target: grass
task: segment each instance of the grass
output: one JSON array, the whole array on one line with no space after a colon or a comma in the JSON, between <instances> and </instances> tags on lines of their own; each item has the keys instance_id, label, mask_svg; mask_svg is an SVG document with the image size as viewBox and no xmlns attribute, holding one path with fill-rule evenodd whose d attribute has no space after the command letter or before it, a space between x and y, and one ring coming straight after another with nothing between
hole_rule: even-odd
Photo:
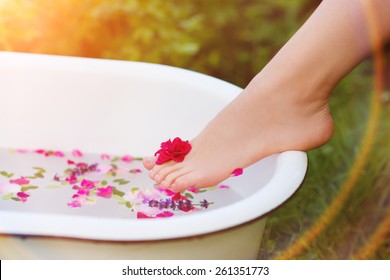
<instances>
[{"instance_id":1,"label":"grass","mask_svg":"<svg viewBox=\"0 0 390 280\"><path fill-rule=\"evenodd\" d=\"M368 72L371 66L370 62L366 62L344 79L334 91L330 105L335 124L335 134L330 143L318 149L308 152L309 167L307 176L297 195L283 207L270 215L266 229L261 251L259 257L266 259L278 258L305 259L352 259L356 258L373 259L390 259L390 253L390 220L390 191L389 187L390 171L390 145L388 141L390 133L390 105L385 102L381 102L382 112L374 143L363 169L358 175L358 180L350 186L350 190L334 213L325 219L323 217L330 205L338 199L347 178L350 170L359 154L359 147L367 127L367 120L371 116L370 103L372 96L372 75Z\"/></svg>"}]
</instances>

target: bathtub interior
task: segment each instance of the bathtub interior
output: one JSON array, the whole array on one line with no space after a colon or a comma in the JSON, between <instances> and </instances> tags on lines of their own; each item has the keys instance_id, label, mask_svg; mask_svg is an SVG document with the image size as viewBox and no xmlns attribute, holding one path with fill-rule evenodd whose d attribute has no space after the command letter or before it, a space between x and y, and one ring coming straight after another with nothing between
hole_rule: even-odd
<instances>
[{"instance_id":1,"label":"bathtub interior","mask_svg":"<svg viewBox=\"0 0 390 280\"><path fill-rule=\"evenodd\" d=\"M35 153L19 153L14 150L34 151L38 149L59 150L69 153L77 148L93 161L100 154L142 156L151 155L156 151L162 141L179 136L183 139L191 139L229 102L241 92L240 88L217 79L189 71L166 66L144 63L13 53L0 53L0 90L2 113L0 119L2 134L0 141L0 170L9 170L21 174L28 174L32 167L45 163L54 175L59 159L39 156ZM196 199L206 199L214 203L207 209L194 213L161 219L136 219L127 207L118 207L117 201L101 199L91 207L69 208L67 204L74 191L70 188L37 188L26 203L17 203L10 199L0 201L1 233L48 235L97 239L122 240L139 240L169 238L200 234L235 226L263 215L278 206L294 193L303 179L306 169L306 153L290 151L268 157L245 169L242 176L230 178L220 184L230 187L196 194ZM154 187L144 169L141 174L134 176L127 187ZM141 161L135 161L132 168L143 170ZM0 183L9 179L0 175ZM62 223L62 228L56 227L53 223ZM160 227L160 231L151 230Z\"/></svg>"}]
</instances>

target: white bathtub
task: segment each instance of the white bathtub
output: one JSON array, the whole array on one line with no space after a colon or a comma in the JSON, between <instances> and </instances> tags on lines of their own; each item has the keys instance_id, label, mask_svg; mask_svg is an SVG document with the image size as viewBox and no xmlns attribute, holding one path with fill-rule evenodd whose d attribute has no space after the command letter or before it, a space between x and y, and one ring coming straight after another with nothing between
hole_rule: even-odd
<instances>
[{"instance_id":1,"label":"white bathtub","mask_svg":"<svg viewBox=\"0 0 390 280\"><path fill-rule=\"evenodd\" d=\"M188 214L174 216L169 218L137 219L130 215L131 210L103 199L90 206L75 208L68 207L67 203L74 189L63 187L56 190L35 184L40 188L25 191L31 195L26 202L12 200L4 189L11 180L20 179L26 170L38 164L32 161L39 156L44 160L52 160L33 151L39 149L70 152L77 148L85 154L99 154L144 156L154 154L162 141L179 136L184 139L191 139L230 101L241 92L240 88L220 80L190 71L166 66L144 63L16 53L0 52L0 94L1 110L0 119L1 135L0 182L4 188L0 198L0 259L255 259L259 251L267 213L281 205L297 190L303 179L307 168L307 158L305 152L291 151L271 156L245 169L242 176L231 178L220 184L229 185L229 189L219 189L201 194L214 203L207 209ZM144 172L135 179L137 185L153 187L153 183ZM13 161L14 155L21 157L30 152L31 157L27 160Z\"/></svg>"}]
</instances>

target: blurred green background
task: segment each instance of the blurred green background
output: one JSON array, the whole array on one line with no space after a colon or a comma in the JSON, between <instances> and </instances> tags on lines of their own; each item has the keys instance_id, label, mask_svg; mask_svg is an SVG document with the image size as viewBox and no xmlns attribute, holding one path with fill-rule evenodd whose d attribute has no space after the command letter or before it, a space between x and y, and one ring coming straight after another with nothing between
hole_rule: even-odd
<instances>
[{"instance_id":1,"label":"blurred green background","mask_svg":"<svg viewBox=\"0 0 390 280\"><path fill-rule=\"evenodd\" d=\"M205 73L243 87L257 74L312 13L321 1L301 0L283 1L279 0L98 0L0 0L0 50L153 62L171 65ZM320 148L309 152L309 167L307 176L302 186L292 199L270 214L259 258L266 259L390 259L390 187L390 114L389 71L387 66L385 88L379 92L374 93L374 59L370 58L363 62L335 88L330 101L331 110L336 126L335 134L331 142ZM384 62L389 66L389 55Z\"/></svg>"}]
</instances>

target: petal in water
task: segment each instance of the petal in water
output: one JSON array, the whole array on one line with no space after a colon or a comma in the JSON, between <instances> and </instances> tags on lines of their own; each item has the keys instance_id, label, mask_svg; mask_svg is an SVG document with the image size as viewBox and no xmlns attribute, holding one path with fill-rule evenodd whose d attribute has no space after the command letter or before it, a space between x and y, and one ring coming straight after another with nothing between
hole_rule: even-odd
<instances>
[{"instance_id":1,"label":"petal in water","mask_svg":"<svg viewBox=\"0 0 390 280\"><path fill-rule=\"evenodd\" d=\"M234 177L239 176L243 174L243 169L242 168L238 168L233 171L231 176Z\"/></svg>"},{"instance_id":2,"label":"petal in water","mask_svg":"<svg viewBox=\"0 0 390 280\"><path fill-rule=\"evenodd\" d=\"M76 149L72 151L72 155L75 157L83 157L83 153L79 150Z\"/></svg>"}]
</instances>

